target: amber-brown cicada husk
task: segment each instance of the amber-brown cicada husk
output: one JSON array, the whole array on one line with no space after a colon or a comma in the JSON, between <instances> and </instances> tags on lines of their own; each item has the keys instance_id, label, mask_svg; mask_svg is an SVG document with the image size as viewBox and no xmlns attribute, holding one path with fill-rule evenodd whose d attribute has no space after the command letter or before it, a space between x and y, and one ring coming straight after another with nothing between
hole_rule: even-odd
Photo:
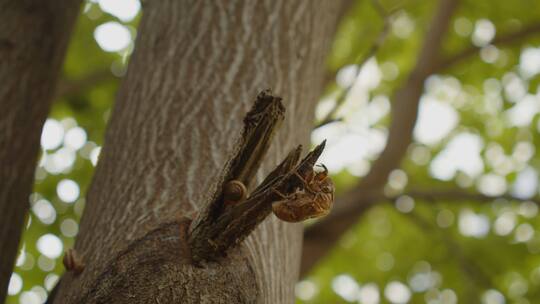
<instances>
[{"instance_id":1,"label":"amber-brown cicada husk","mask_svg":"<svg viewBox=\"0 0 540 304\"><path fill-rule=\"evenodd\" d=\"M272 208L274 214L280 219L289 222L299 222L307 219L320 217L329 213L333 204L334 198L334 185L331 179L328 175L328 171L323 164L324 171L320 172L311 171L304 177L298 175L304 184L303 188L290 195L286 196L277 193L283 198L273 203Z\"/></svg>"}]
</instances>

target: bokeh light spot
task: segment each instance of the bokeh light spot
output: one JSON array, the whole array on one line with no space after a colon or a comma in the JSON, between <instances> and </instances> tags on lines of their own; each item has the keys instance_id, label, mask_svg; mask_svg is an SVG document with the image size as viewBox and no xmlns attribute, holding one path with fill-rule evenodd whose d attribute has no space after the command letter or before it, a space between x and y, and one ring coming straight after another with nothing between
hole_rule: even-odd
<instances>
[{"instance_id":1,"label":"bokeh light spot","mask_svg":"<svg viewBox=\"0 0 540 304\"><path fill-rule=\"evenodd\" d=\"M370 283L363 285L359 292L359 302L365 304L378 304L380 300L380 295L378 286L374 283Z\"/></svg>"},{"instance_id":2,"label":"bokeh light spot","mask_svg":"<svg viewBox=\"0 0 540 304\"><path fill-rule=\"evenodd\" d=\"M38 239L37 244L37 250L45 256L51 259L55 259L59 257L62 253L63 249L63 244L61 240L55 235L50 233L42 236Z\"/></svg>"},{"instance_id":3,"label":"bokeh light spot","mask_svg":"<svg viewBox=\"0 0 540 304\"><path fill-rule=\"evenodd\" d=\"M22 270L23 270L27 271L33 269L35 265L35 260L33 256L30 252L25 251L24 255L24 259L20 265L16 265Z\"/></svg>"},{"instance_id":4,"label":"bokeh light spot","mask_svg":"<svg viewBox=\"0 0 540 304\"><path fill-rule=\"evenodd\" d=\"M471 177L475 177L481 173L484 169L483 161L480 155L483 145L483 141L481 137L475 134L469 133L460 133L451 139L451 140L446 146L433 160L430 165L430 172L433 177L442 180L449 180L453 178L459 170L465 173Z\"/></svg>"},{"instance_id":5,"label":"bokeh light spot","mask_svg":"<svg viewBox=\"0 0 540 304\"><path fill-rule=\"evenodd\" d=\"M495 46L491 45L487 45L480 50L480 58L485 62L491 64L496 62L499 57L499 51Z\"/></svg>"},{"instance_id":6,"label":"bokeh light spot","mask_svg":"<svg viewBox=\"0 0 540 304\"><path fill-rule=\"evenodd\" d=\"M499 215L495 221L494 226L494 230L497 235L505 236L506 235L510 234L513 230L516 224L516 218L514 212L510 211L506 211Z\"/></svg>"},{"instance_id":7,"label":"bokeh light spot","mask_svg":"<svg viewBox=\"0 0 540 304\"><path fill-rule=\"evenodd\" d=\"M93 166L96 166L101 152L101 147L97 146L99 147L95 147L90 153L90 160Z\"/></svg>"},{"instance_id":8,"label":"bokeh light spot","mask_svg":"<svg viewBox=\"0 0 540 304\"><path fill-rule=\"evenodd\" d=\"M397 210L401 212L406 213L410 212L414 209L415 203L414 199L409 196L403 195L396 199L395 205Z\"/></svg>"},{"instance_id":9,"label":"bokeh light spot","mask_svg":"<svg viewBox=\"0 0 540 304\"><path fill-rule=\"evenodd\" d=\"M410 300L411 296L411 292L409 288L404 284L398 281L391 281L386 287L384 291L385 297L392 303L400 304L405 303L406 303Z\"/></svg>"},{"instance_id":10,"label":"bokeh light spot","mask_svg":"<svg viewBox=\"0 0 540 304\"><path fill-rule=\"evenodd\" d=\"M39 220L45 224L53 224L56 219L56 211L50 202L44 199L41 199L36 202L32 205L32 210Z\"/></svg>"},{"instance_id":11,"label":"bokeh light spot","mask_svg":"<svg viewBox=\"0 0 540 304\"><path fill-rule=\"evenodd\" d=\"M392 23L392 31L394 35L402 39L405 39L409 37L414 30L415 26L414 20L410 18L408 14L404 11L399 12L401 13L396 14L395 20Z\"/></svg>"},{"instance_id":12,"label":"bokeh light spot","mask_svg":"<svg viewBox=\"0 0 540 304\"><path fill-rule=\"evenodd\" d=\"M57 186L57 194L59 198L63 201L67 203L72 203L76 201L79 196L80 192L79 186L78 185L75 181L68 179L64 179L59 182Z\"/></svg>"},{"instance_id":13,"label":"bokeh light spot","mask_svg":"<svg viewBox=\"0 0 540 304\"><path fill-rule=\"evenodd\" d=\"M526 94L511 108L504 112L505 115L510 125L515 126L521 126L519 127L529 126L532 122L536 114L540 112L540 99L535 95L530 94Z\"/></svg>"},{"instance_id":14,"label":"bokeh light spot","mask_svg":"<svg viewBox=\"0 0 540 304\"><path fill-rule=\"evenodd\" d=\"M64 134L64 130L61 124L57 120L53 119L47 119L43 127L41 138L41 145L44 150L51 150L57 148L62 142Z\"/></svg>"},{"instance_id":15,"label":"bokeh light spot","mask_svg":"<svg viewBox=\"0 0 540 304\"><path fill-rule=\"evenodd\" d=\"M444 210L439 211L436 218L437 225L442 228L447 228L451 226L454 222L455 217L452 211L451 211L447 209L442 209Z\"/></svg>"},{"instance_id":16,"label":"bokeh light spot","mask_svg":"<svg viewBox=\"0 0 540 304\"><path fill-rule=\"evenodd\" d=\"M335 277L332 281L332 288L336 294L337 294L347 301L352 302L357 300L359 296L360 287L356 281L350 275L342 274Z\"/></svg>"},{"instance_id":17,"label":"bokeh light spot","mask_svg":"<svg viewBox=\"0 0 540 304\"><path fill-rule=\"evenodd\" d=\"M44 272L50 272L54 269L56 265L55 260L51 259L44 255L40 255L38 258L37 264L39 268L40 269Z\"/></svg>"},{"instance_id":18,"label":"bokeh light spot","mask_svg":"<svg viewBox=\"0 0 540 304\"><path fill-rule=\"evenodd\" d=\"M488 44L495 36L496 30L494 24L490 20L484 19L479 19L475 24L474 31L472 35L472 39L473 43L477 46L484 46Z\"/></svg>"},{"instance_id":19,"label":"bokeh light spot","mask_svg":"<svg viewBox=\"0 0 540 304\"><path fill-rule=\"evenodd\" d=\"M44 285L47 290L50 291L55 287L60 278L59 275L58 275L54 273L51 273L47 275L44 280Z\"/></svg>"},{"instance_id":20,"label":"bokeh light spot","mask_svg":"<svg viewBox=\"0 0 540 304\"><path fill-rule=\"evenodd\" d=\"M42 299L40 297L36 292L32 291L26 291L22 293L19 298L19 303L22 304L40 304L42 303Z\"/></svg>"},{"instance_id":21,"label":"bokeh light spot","mask_svg":"<svg viewBox=\"0 0 540 304\"><path fill-rule=\"evenodd\" d=\"M538 213L538 204L537 206L534 202L528 201L521 203L518 210L519 214L527 218L534 218Z\"/></svg>"},{"instance_id":22,"label":"bokeh light spot","mask_svg":"<svg viewBox=\"0 0 540 304\"><path fill-rule=\"evenodd\" d=\"M137 15L140 10L141 6L139 0L99 0L99 5L101 10L105 12L115 16L124 22L128 22L134 19Z\"/></svg>"},{"instance_id":23,"label":"bokeh light spot","mask_svg":"<svg viewBox=\"0 0 540 304\"><path fill-rule=\"evenodd\" d=\"M480 238L484 237L489 233L490 225L488 217L482 214L477 214L472 211L468 209L460 211L459 220L459 229L462 235Z\"/></svg>"},{"instance_id":24,"label":"bokeh light spot","mask_svg":"<svg viewBox=\"0 0 540 304\"><path fill-rule=\"evenodd\" d=\"M339 86L343 88L347 88L353 85L355 81L359 71L359 69L357 65L347 65L339 70L336 75L336 82Z\"/></svg>"},{"instance_id":25,"label":"bokeh light spot","mask_svg":"<svg viewBox=\"0 0 540 304\"><path fill-rule=\"evenodd\" d=\"M540 48L527 47L521 53L519 66L521 74L526 78L530 78L534 76L540 72Z\"/></svg>"},{"instance_id":26,"label":"bokeh light spot","mask_svg":"<svg viewBox=\"0 0 540 304\"><path fill-rule=\"evenodd\" d=\"M449 104L433 98L427 97L422 97L419 109L418 121L414 130L414 136L416 140L427 145L432 145L437 143L446 136L453 130L459 121L459 117L457 111Z\"/></svg>"},{"instance_id":27,"label":"bokeh light spot","mask_svg":"<svg viewBox=\"0 0 540 304\"><path fill-rule=\"evenodd\" d=\"M529 166L519 172L513 185L511 193L515 196L522 199L526 199L531 198L538 193L538 174L536 170Z\"/></svg>"},{"instance_id":28,"label":"bokeh light spot","mask_svg":"<svg viewBox=\"0 0 540 304\"><path fill-rule=\"evenodd\" d=\"M104 51L109 52L115 52L120 51L128 47L131 42L131 34L127 27L117 22L107 22L97 27L94 32L94 37L98 44Z\"/></svg>"},{"instance_id":29,"label":"bokeh light spot","mask_svg":"<svg viewBox=\"0 0 540 304\"><path fill-rule=\"evenodd\" d=\"M534 228L528 223L522 223L516 228L515 233L515 237L516 241L521 242L526 242L532 239L535 233Z\"/></svg>"},{"instance_id":30,"label":"bokeh light spot","mask_svg":"<svg viewBox=\"0 0 540 304\"><path fill-rule=\"evenodd\" d=\"M441 292L441 304L454 304L458 303L458 299L456 294L453 290L449 289L446 289Z\"/></svg>"},{"instance_id":31,"label":"bokeh light spot","mask_svg":"<svg viewBox=\"0 0 540 304\"><path fill-rule=\"evenodd\" d=\"M64 220L63 220L60 226L60 229L63 235L67 237L73 237L77 235L78 231L78 223L74 220L69 218Z\"/></svg>"},{"instance_id":32,"label":"bokeh light spot","mask_svg":"<svg viewBox=\"0 0 540 304\"><path fill-rule=\"evenodd\" d=\"M14 295L18 294L21 290L23 286L23 281L20 275L14 272L11 276L10 279L8 287L8 294L10 295Z\"/></svg>"},{"instance_id":33,"label":"bokeh light spot","mask_svg":"<svg viewBox=\"0 0 540 304\"><path fill-rule=\"evenodd\" d=\"M47 297L47 291L41 286L33 286L31 289L31 291L35 293L40 299L40 303L44 303L46 301Z\"/></svg>"},{"instance_id":34,"label":"bokeh light spot","mask_svg":"<svg viewBox=\"0 0 540 304\"><path fill-rule=\"evenodd\" d=\"M491 196L497 196L501 195L506 192L507 188L506 178L496 174L490 173L482 176L478 181L477 187L479 191L486 195Z\"/></svg>"},{"instance_id":35,"label":"bokeh light spot","mask_svg":"<svg viewBox=\"0 0 540 304\"><path fill-rule=\"evenodd\" d=\"M87 135L84 129L80 127L75 127L68 130L65 135L64 141L64 145L73 149L73 150L77 150L83 147L86 142L87 138Z\"/></svg>"},{"instance_id":36,"label":"bokeh light spot","mask_svg":"<svg viewBox=\"0 0 540 304\"><path fill-rule=\"evenodd\" d=\"M296 297L302 300L306 301L310 300L317 294L318 290L317 285L313 282L309 280L302 280L295 285L295 293Z\"/></svg>"},{"instance_id":37,"label":"bokeh light spot","mask_svg":"<svg viewBox=\"0 0 540 304\"><path fill-rule=\"evenodd\" d=\"M505 298L502 293L494 289L490 289L485 292L482 296L482 304L504 304L506 303Z\"/></svg>"},{"instance_id":38,"label":"bokeh light spot","mask_svg":"<svg viewBox=\"0 0 540 304\"><path fill-rule=\"evenodd\" d=\"M392 188L396 190L402 190L406 186L408 181L408 177L407 175L403 170L399 169L394 169L390 174L388 178L388 185Z\"/></svg>"}]
</instances>

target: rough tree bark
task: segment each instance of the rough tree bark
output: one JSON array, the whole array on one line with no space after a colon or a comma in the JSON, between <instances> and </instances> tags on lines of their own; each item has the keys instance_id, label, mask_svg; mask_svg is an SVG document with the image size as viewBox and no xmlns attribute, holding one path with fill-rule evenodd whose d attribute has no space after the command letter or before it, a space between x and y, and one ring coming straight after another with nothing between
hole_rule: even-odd
<instances>
[{"instance_id":1,"label":"rough tree bark","mask_svg":"<svg viewBox=\"0 0 540 304\"><path fill-rule=\"evenodd\" d=\"M292 303L294 283L297 279L302 239L302 225L281 222L270 216L243 244L218 263L205 263L196 268L184 260L180 240L185 230L181 216L191 217L201 208L213 188L225 162L230 159L235 140L240 134L242 118L250 107L258 90L269 88L282 97L287 112L284 124L276 137L257 177L258 181L298 143L307 143L313 119L313 109L319 95L325 57L342 5L341 1L294 1L280 0L258 1L168 1L146 2L134 53L110 121L102 154L90 189L75 248L85 262L86 268L78 277L68 272L62 280L55 303Z\"/></svg>"},{"instance_id":2,"label":"rough tree bark","mask_svg":"<svg viewBox=\"0 0 540 304\"><path fill-rule=\"evenodd\" d=\"M49 110L71 31L80 7L81 0L61 1L43 1L39 0L19 1L1 0L0 5L0 73L0 155L0 220L2 224L0 230L0 302L4 301L9 280L16 256L20 237L24 224L24 218L29 206L28 198L31 192L36 161L39 150L41 128Z\"/></svg>"}]
</instances>

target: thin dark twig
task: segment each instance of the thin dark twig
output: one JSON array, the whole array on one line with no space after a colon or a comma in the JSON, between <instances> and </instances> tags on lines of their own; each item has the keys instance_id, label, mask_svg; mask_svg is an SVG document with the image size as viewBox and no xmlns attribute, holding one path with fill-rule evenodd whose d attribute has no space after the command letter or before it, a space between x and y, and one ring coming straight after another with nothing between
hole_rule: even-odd
<instances>
[{"instance_id":1,"label":"thin dark twig","mask_svg":"<svg viewBox=\"0 0 540 304\"><path fill-rule=\"evenodd\" d=\"M352 83L339 93L334 106L330 111L315 127L315 129L319 128L330 123L343 120L340 118L334 118L337 113L348 97L350 91L354 85L360 74L362 66L371 58L376 54L384 42L391 26L390 17L391 16L377 0L372 0L373 6L377 12L383 19L383 27L375 40L366 53L358 57L354 64L358 67Z\"/></svg>"},{"instance_id":2,"label":"thin dark twig","mask_svg":"<svg viewBox=\"0 0 540 304\"><path fill-rule=\"evenodd\" d=\"M419 199L431 201L435 199L439 200L454 201L464 201L487 202L493 202L494 200L501 199L509 201L524 202L529 201L540 206L540 197L522 198L514 196L510 194L504 194L496 196L490 196L476 192L472 192L458 189L413 189L404 194Z\"/></svg>"},{"instance_id":3,"label":"thin dark twig","mask_svg":"<svg viewBox=\"0 0 540 304\"><path fill-rule=\"evenodd\" d=\"M493 45L499 46L520 44L524 39L540 34L540 23L533 23L528 25L517 31L504 34L496 36L490 44ZM433 72L438 72L448 68L477 54L481 47L472 45L458 52L443 59L435 68Z\"/></svg>"}]
</instances>

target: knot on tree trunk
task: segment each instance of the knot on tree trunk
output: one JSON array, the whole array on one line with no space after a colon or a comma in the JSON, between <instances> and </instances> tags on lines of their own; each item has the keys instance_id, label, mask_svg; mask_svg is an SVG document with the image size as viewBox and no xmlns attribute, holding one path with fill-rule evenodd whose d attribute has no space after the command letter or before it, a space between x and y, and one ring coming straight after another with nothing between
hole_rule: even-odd
<instances>
[{"instance_id":1,"label":"knot on tree trunk","mask_svg":"<svg viewBox=\"0 0 540 304\"><path fill-rule=\"evenodd\" d=\"M202 303L207 299L222 299L222 303L254 303L259 295L248 291L258 290L255 282L246 281L245 277L253 277L253 270L247 260L240 254L231 254L225 263L211 263L202 268L193 267L187 241L187 230L192 220L183 218L176 221L163 224L133 242L104 267L104 271L94 281L93 285L85 289L87 293L80 295L77 299L77 303L123 303L129 298L131 303L170 303L173 298L175 303ZM222 274L216 277L215 273ZM153 282L148 282L150 277Z\"/></svg>"}]
</instances>

